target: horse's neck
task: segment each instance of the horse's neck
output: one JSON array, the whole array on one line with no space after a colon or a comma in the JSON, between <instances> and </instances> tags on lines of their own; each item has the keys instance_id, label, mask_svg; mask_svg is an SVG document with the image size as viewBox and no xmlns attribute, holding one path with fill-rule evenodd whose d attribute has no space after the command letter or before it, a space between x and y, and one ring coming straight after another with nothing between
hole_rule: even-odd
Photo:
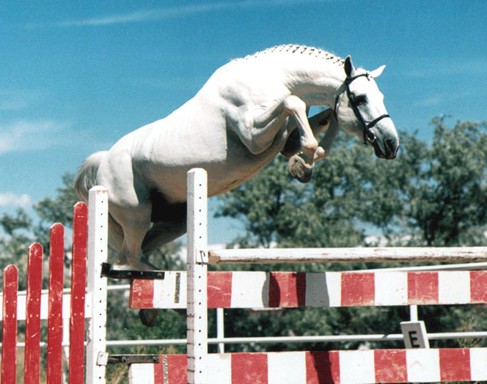
<instances>
[{"instance_id":1,"label":"horse's neck","mask_svg":"<svg viewBox=\"0 0 487 384\"><path fill-rule=\"evenodd\" d=\"M343 67L331 64L325 65L307 65L303 62L303 66L290 66L288 70L288 85L292 92L311 104L325 104L332 107L339 90L345 79L345 75L343 71Z\"/></svg>"},{"instance_id":2,"label":"horse's neck","mask_svg":"<svg viewBox=\"0 0 487 384\"><path fill-rule=\"evenodd\" d=\"M285 81L287 86L292 92L313 104L328 104L333 103L339 89L345 78L343 66L339 60L330 60L298 53L278 53L274 55L267 55L261 59L265 60L269 66L275 70L280 69L285 75ZM259 56L254 59L259 60Z\"/></svg>"}]
</instances>

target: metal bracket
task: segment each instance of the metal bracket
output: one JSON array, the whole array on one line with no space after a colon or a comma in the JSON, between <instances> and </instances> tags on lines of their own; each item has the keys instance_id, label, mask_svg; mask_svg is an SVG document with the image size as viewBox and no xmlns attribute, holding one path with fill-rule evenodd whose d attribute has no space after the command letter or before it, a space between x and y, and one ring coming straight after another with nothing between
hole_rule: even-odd
<instances>
[{"instance_id":1,"label":"metal bracket","mask_svg":"<svg viewBox=\"0 0 487 384\"><path fill-rule=\"evenodd\" d=\"M127 365L134 364L155 364L159 363L159 355L109 355L107 363L110 364L129 364Z\"/></svg>"},{"instance_id":2,"label":"metal bracket","mask_svg":"<svg viewBox=\"0 0 487 384\"><path fill-rule=\"evenodd\" d=\"M137 279L149 279L154 280L159 279L161 280L165 278L165 271L153 270L144 271L140 270L131 270L113 269L111 264L107 263L102 263L101 276L110 278L115 279L126 279L130 280Z\"/></svg>"},{"instance_id":3,"label":"metal bracket","mask_svg":"<svg viewBox=\"0 0 487 384\"><path fill-rule=\"evenodd\" d=\"M110 354L108 357L107 364L128 364L126 365L135 364L155 364L159 363L160 355L124 355Z\"/></svg>"},{"instance_id":4,"label":"metal bracket","mask_svg":"<svg viewBox=\"0 0 487 384\"><path fill-rule=\"evenodd\" d=\"M128 354L124 355L120 354L111 354L104 352L99 352L97 358L97 365L102 366L106 366L109 364L125 364L129 365L132 364L155 364L159 363L160 359L160 355L139 354L141 355L135 354L134 355Z\"/></svg>"}]
</instances>

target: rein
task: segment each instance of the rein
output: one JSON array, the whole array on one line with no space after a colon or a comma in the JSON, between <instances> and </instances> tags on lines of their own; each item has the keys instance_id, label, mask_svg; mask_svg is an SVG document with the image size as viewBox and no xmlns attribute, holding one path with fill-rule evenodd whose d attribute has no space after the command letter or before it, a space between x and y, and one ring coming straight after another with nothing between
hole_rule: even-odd
<instances>
[{"instance_id":1,"label":"rein","mask_svg":"<svg viewBox=\"0 0 487 384\"><path fill-rule=\"evenodd\" d=\"M362 125L363 135L364 144L367 144L367 140L372 144L376 140L376 136L369 130L372 128L381 120L385 118L390 118L390 114L384 114L380 116L369 122L366 121L362 115L359 108L359 103L357 100L357 96L352 92L350 88L350 84L355 80L360 77L365 77L369 78L370 75L368 73L364 73L356 76L345 78L344 85L353 111L356 117ZM343 91L336 96L334 112L336 120L338 121L337 112Z\"/></svg>"}]
</instances>

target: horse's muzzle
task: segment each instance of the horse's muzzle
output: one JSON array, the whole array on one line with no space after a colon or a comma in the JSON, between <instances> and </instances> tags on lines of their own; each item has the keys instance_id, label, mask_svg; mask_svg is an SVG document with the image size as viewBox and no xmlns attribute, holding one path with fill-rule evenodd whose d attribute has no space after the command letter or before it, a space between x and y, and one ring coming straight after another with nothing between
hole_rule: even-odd
<instances>
[{"instance_id":1,"label":"horse's muzzle","mask_svg":"<svg viewBox=\"0 0 487 384\"><path fill-rule=\"evenodd\" d=\"M375 155L379 158L391 160L396 158L399 147L399 142L395 139L387 139L380 143L379 144L379 140L375 140L372 144L374 148Z\"/></svg>"}]
</instances>

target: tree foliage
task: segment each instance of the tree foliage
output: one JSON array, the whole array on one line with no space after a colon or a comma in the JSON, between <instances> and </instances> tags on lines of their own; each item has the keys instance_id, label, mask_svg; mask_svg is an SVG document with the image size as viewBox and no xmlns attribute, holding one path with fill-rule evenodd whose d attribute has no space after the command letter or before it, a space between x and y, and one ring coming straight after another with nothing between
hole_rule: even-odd
<instances>
[{"instance_id":1,"label":"tree foliage","mask_svg":"<svg viewBox=\"0 0 487 384\"><path fill-rule=\"evenodd\" d=\"M312 181L305 185L299 184L286 174L286 159L278 158L255 178L236 190L222 196L219 215L236 218L245 224L246 234L238 241L259 246L268 246L273 242L283 246L301 247L306 246L352 246L365 245L366 235L379 234L387 238L390 244L452 246L485 244L485 232L487 228L487 132L485 123L458 123L449 128L443 118L433 119L434 133L431 145L422 141L415 135L401 134L402 143L399 157L393 161L386 161L374 158L369 147L348 138L340 137L328 159L316 167Z\"/></svg>"},{"instance_id":2,"label":"tree foliage","mask_svg":"<svg viewBox=\"0 0 487 384\"><path fill-rule=\"evenodd\" d=\"M373 168L368 170L371 179L366 194L370 196L369 219L371 223L381 228L391 240L408 245L443 246L485 245L485 233L487 229L487 132L485 123L458 123L449 128L444 118L433 119L434 133L432 144L428 145L413 136L404 135L400 158L391 164L375 161Z\"/></svg>"},{"instance_id":3,"label":"tree foliage","mask_svg":"<svg viewBox=\"0 0 487 384\"><path fill-rule=\"evenodd\" d=\"M250 182L221 197L219 215L235 218L245 223L246 234L236 241L242 246L318 247L361 246L374 245L375 240L386 241L388 245L427 246L464 246L487 245L487 214L487 123L458 122L451 128L444 117L432 120L434 134L430 143L421 140L415 135L401 134L402 143L399 157L393 161L376 160L368 147L344 136L339 138L328 159L315 168L312 182L303 186L287 176L285 159L277 159ZM312 308L283 310L278 313L261 313L257 315L247 311L228 311L227 332L230 336L266 335L315 334L400 333L399 322L409 319L406 308L378 308L341 309ZM420 317L424 319L430 332L483 329L487 325L479 311L485 308L477 306L430 306L420 308ZM355 268L360 269L365 265L307 265L306 271ZM272 345L272 349L302 349L302 345ZM251 266L252 269L277 270L283 266ZM288 265L287 270L302 270L302 265ZM336 346L328 344L314 347L328 349ZM352 343L347 347L356 348L358 343Z\"/></svg>"}]
</instances>

